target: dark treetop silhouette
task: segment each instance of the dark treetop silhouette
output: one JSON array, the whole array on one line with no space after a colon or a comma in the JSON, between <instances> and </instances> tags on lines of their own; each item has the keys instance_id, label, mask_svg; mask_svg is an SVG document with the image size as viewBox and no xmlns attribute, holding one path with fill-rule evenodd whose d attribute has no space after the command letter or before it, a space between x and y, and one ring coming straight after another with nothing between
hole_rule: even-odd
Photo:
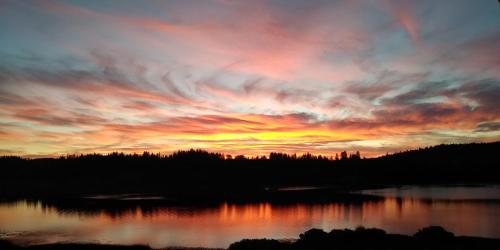
<instances>
[{"instance_id":1,"label":"dark treetop silhouette","mask_svg":"<svg viewBox=\"0 0 500 250\"><path fill-rule=\"evenodd\" d=\"M272 195L279 188L293 186L326 186L333 190L338 191L381 186L407 184L439 184L500 182L500 160L496 154L500 151L500 142L493 143L442 145L392 154L372 159L362 159L357 153L348 157L346 152L338 159L308 154L300 156L277 153L272 153L267 157L246 158L242 156L226 157L222 154L198 150L180 151L167 156L145 152L141 155L116 153L105 155L94 154L86 155L74 155L53 159L26 159L18 157L1 157L0 196L6 198L51 197L78 197L99 194L111 194L140 193L164 195L172 201L182 201L236 199L280 199ZM310 191L306 197L314 197ZM315 192L321 197L325 194ZM293 197L300 200L300 195Z\"/></svg>"}]
</instances>

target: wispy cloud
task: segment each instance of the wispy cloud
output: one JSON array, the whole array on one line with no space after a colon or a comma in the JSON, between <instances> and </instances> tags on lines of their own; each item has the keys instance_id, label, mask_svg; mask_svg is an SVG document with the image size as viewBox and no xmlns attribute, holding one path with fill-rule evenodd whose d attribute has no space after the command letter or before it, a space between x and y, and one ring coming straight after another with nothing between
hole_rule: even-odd
<instances>
[{"instance_id":1,"label":"wispy cloud","mask_svg":"<svg viewBox=\"0 0 500 250\"><path fill-rule=\"evenodd\" d=\"M453 4L428 1L379 1L175 1L126 3L119 9L110 9L98 2L39 1L31 2L7 1L2 3L0 22L0 154L51 155L78 152L142 151L147 150L164 152L193 147L236 154L261 154L277 151L331 154L342 149L361 150L371 155L437 143L499 140L500 136L497 124L500 119L499 31L500 19L489 1L478 1L473 7L465 0Z\"/></svg>"}]
</instances>

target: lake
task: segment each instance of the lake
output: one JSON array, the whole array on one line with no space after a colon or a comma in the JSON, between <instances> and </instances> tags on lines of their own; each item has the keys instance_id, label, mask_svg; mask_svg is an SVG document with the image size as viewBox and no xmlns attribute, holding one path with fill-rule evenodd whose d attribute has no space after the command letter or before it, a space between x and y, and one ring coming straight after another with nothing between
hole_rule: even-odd
<instances>
[{"instance_id":1,"label":"lake","mask_svg":"<svg viewBox=\"0 0 500 250\"><path fill-rule=\"evenodd\" d=\"M91 242L125 244L147 244L153 247L180 246L193 247L198 246L214 248L228 247L230 243L246 238L275 238L286 239L297 238L299 234L311 228L320 228L328 231L334 228L354 228L358 226L383 228L386 232L412 234L418 229L430 225L440 225L458 235L469 235L500 238L500 186L440 187L406 187L361 191L361 193L383 196L381 200L352 203L332 203L312 204L306 203L279 205L268 203L242 204L223 203L217 206L207 208L185 207L158 207L145 209L140 206L130 208L119 212L66 209L49 205L39 201L21 201L0 203L0 237L12 240L22 244L32 244L62 242Z\"/></svg>"}]
</instances>

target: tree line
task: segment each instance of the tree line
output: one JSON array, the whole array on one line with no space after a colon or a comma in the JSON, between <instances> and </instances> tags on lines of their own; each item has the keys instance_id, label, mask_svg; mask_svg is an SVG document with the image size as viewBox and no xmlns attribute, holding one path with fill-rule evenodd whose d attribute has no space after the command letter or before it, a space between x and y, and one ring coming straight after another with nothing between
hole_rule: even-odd
<instances>
[{"instance_id":1,"label":"tree line","mask_svg":"<svg viewBox=\"0 0 500 250\"><path fill-rule=\"evenodd\" d=\"M334 157L308 154L299 155L274 152L266 156L251 157L239 156L232 156L195 149L175 152L168 155L150 153L136 154L111 153L105 155L99 154L69 155L57 158L27 159L16 156L8 156L0 157L0 196L32 196L47 195L51 196L64 195L77 196L89 194L116 193L160 193L183 198L190 195L210 197L217 196L242 197L246 194L253 194L288 186L326 186L341 189L352 189L376 186L415 184L438 184L500 182L500 159L497 155L500 150L500 142L487 143L442 145L390 154L375 158L362 158L359 152L348 153L344 151Z\"/></svg>"},{"instance_id":2,"label":"tree line","mask_svg":"<svg viewBox=\"0 0 500 250\"><path fill-rule=\"evenodd\" d=\"M360 152L358 151L350 153L343 151L332 156L317 155L309 153L309 152L299 155L295 153L291 154L278 152L272 152L267 155L247 156L240 154L233 157L231 154L226 154L215 152L211 152L201 149L191 149L187 150L179 150L169 154L153 153L145 150L142 154L134 153L127 154L122 152L115 152L104 154L97 153L85 154L69 154L55 158L61 160L99 159L109 158L110 159L147 159L170 160L176 161L191 160L217 161L230 160L269 160L273 161L278 160L317 160L321 161L354 160L362 159ZM0 156L0 160L7 161L37 160L35 159L19 156L15 156L7 155L5 156Z\"/></svg>"}]
</instances>

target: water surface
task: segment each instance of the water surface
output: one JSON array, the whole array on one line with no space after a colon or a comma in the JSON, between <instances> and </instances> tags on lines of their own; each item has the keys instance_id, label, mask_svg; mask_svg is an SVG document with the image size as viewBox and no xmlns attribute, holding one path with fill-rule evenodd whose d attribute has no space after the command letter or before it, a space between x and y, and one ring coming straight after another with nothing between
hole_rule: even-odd
<instances>
[{"instance_id":1,"label":"water surface","mask_svg":"<svg viewBox=\"0 0 500 250\"><path fill-rule=\"evenodd\" d=\"M500 186L487 186L483 187L408 187L363 191L365 193L377 194L387 197L378 201L370 201L355 203L300 204L277 205L269 203L245 204L224 203L211 208L171 207L144 208L139 206L116 212L100 210L90 212L84 209L66 209L39 202L20 201L0 204L0 228L1 236L24 244L32 244L58 242L92 242L126 244L147 244L153 247L182 246L227 247L230 243L246 238L295 238L301 233L311 228L320 228L328 231L334 228L354 228L360 225L367 227L378 227L394 233L414 234L417 229L430 225L440 225L459 235L470 235L500 238Z\"/></svg>"}]
</instances>

